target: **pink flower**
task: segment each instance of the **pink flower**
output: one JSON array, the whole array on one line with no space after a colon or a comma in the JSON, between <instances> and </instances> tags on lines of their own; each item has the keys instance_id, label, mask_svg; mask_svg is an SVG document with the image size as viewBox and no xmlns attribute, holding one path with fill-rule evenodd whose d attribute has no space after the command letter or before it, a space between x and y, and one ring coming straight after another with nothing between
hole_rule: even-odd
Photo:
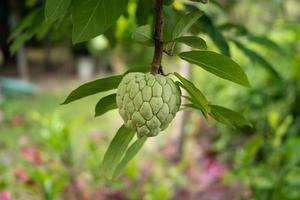
<instances>
[{"instance_id":1,"label":"pink flower","mask_svg":"<svg viewBox=\"0 0 300 200\"><path fill-rule=\"evenodd\" d=\"M31 186L35 185L35 183L29 176L26 171L22 168L17 168L14 174L16 179L19 181L20 181L28 185L32 185Z\"/></svg>"},{"instance_id":2,"label":"pink flower","mask_svg":"<svg viewBox=\"0 0 300 200\"><path fill-rule=\"evenodd\" d=\"M17 180L22 180L20 181L27 182L29 179L29 177L26 171L22 168L17 168L19 169L16 169L15 173L14 173Z\"/></svg>"},{"instance_id":3,"label":"pink flower","mask_svg":"<svg viewBox=\"0 0 300 200\"><path fill-rule=\"evenodd\" d=\"M201 177L201 181L203 185L207 187L215 182L220 180L223 176L225 171L225 167L217 160L211 159L207 159L204 161L203 170L203 174Z\"/></svg>"},{"instance_id":4,"label":"pink flower","mask_svg":"<svg viewBox=\"0 0 300 200\"><path fill-rule=\"evenodd\" d=\"M20 147L23 147L29 144L29 138L28 137L23 135L24 136L22 136L18 139L18 143Z\"/></svg>"},{"instance_id":5,"label":"pink flower","mask_svg":"<svg viewBox=\"0 0 300 200\"><path fill-rule=\"evenodd\" d=\"M14 127L18 127L23 125L24 123L24 118L22 116L18 115L17 115L12 118L11 119L11 125Z\"/></svg>"},{"instance_id":6,"label":"pink flower","mask_svg":"<svg viewBox=\"0 0 300 200\"><path fill-rule=\"evenodd\" d=\"M103 139L105 134L103 132L93 131L95 132L91 132L89 136L90 136L91 139L96 140L102 140Z\"/></svg>"},{"instance_id":7,"label":"pink flower","mask_svg":"<svg viewBox=\"0 0 300 200\"><path fill-rule=\"evenodd\" d=\"M9 192L7 191L2 191L4 192L0 192L0 200L11 200L11 196Z\"/></svg>"},{"instance_id":8,"label":"pink flower","mask_svg":"<svg viewBox=\"0 0 300 200\"><path fill-rule=\"evenodd\" d=\"M26 147L21 150L22 154L25 158L28 161L32 164L34 165L38 165L42 164L42 160L40 152L38 148L31 146L33 147Z\"/></svg>"}]
</instances>

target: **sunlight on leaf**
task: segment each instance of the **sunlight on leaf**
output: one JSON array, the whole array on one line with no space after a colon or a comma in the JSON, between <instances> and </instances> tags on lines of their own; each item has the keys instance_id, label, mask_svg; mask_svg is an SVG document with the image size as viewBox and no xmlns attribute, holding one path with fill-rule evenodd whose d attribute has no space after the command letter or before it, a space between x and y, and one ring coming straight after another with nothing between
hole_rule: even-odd
<instances>
[{"instance_id":1,"label":"sunlight on leaf","mask_svg":"<svg viewBox=\"0 0 300 200\"><path fill-rule=\"evenodd\" d=\"M188 52L184 52L179 54L179 57L189 62L197 65L201 67L209 72L214 74L224 79L226 79L244 86L250 87L250 84L246 75L240 66L235 62L229 58L223 55L210 51L192 51Z\"/></svg>"}]
</instances>

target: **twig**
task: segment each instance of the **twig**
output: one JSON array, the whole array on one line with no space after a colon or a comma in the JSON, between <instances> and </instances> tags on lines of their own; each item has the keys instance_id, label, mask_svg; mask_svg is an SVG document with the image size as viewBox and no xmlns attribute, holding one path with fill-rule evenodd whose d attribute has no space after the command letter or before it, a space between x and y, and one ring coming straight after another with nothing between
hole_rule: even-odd
<instances>
[{"instance_id":1,"label":"twig","mask_svg":"<svg viewBox=\"0 0 300 200\"><path fill-rule=\"evenodd\" d=\"M155 49L152 63L150 68L150 72L153 74L157 74L161 72L159 71L163 71L162 68L161 63L163 51L163 0L155 0L155 28L154 37Z\"/></svg>"}]
</instances>

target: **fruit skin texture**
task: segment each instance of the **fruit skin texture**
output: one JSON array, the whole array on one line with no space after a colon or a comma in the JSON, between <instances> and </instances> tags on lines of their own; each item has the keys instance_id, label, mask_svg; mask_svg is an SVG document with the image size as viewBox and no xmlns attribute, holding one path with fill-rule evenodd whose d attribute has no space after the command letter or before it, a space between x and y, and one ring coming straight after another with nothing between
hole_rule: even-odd
<instances>
[{"instance_id":1,"label":"fruit skin texture","mask_svg":"<svg viewBox=\"0 0 300 200\"><path fill-rule=\"evenodd\" d=\"M179 87L169 77L160 75L153 75L149 73L137 73L129 73L124 76L118 87L116 100L119 112L125 123L125 126L132 129L137 132L137 136L141 137L145 136L149 137L156 136L161 131L166 129L175 116L180 107L181 101L181 92Z\"/></svg>"}]
</instances>

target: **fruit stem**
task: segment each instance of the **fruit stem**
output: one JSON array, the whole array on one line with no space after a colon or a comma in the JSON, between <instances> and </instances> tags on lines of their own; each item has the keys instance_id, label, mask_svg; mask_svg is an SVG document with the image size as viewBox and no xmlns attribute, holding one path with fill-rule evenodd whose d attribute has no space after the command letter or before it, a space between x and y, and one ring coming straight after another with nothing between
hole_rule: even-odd
<instances>
[{"instance_id":1,"label":"fruit stem","mask_svg":"<svg viewBox=\"0 0 300 200\"><path fill-rule=\"evenodd\" d=\"M162 68L161 63L163 52L163 23L164 25L163 18L163 0L155 0L155 24L154 39L155 47L153 59L152 63L150 67L150 72L153 74L157 74L162 72L163 71Z\"/></svg>"}]
</instances>

